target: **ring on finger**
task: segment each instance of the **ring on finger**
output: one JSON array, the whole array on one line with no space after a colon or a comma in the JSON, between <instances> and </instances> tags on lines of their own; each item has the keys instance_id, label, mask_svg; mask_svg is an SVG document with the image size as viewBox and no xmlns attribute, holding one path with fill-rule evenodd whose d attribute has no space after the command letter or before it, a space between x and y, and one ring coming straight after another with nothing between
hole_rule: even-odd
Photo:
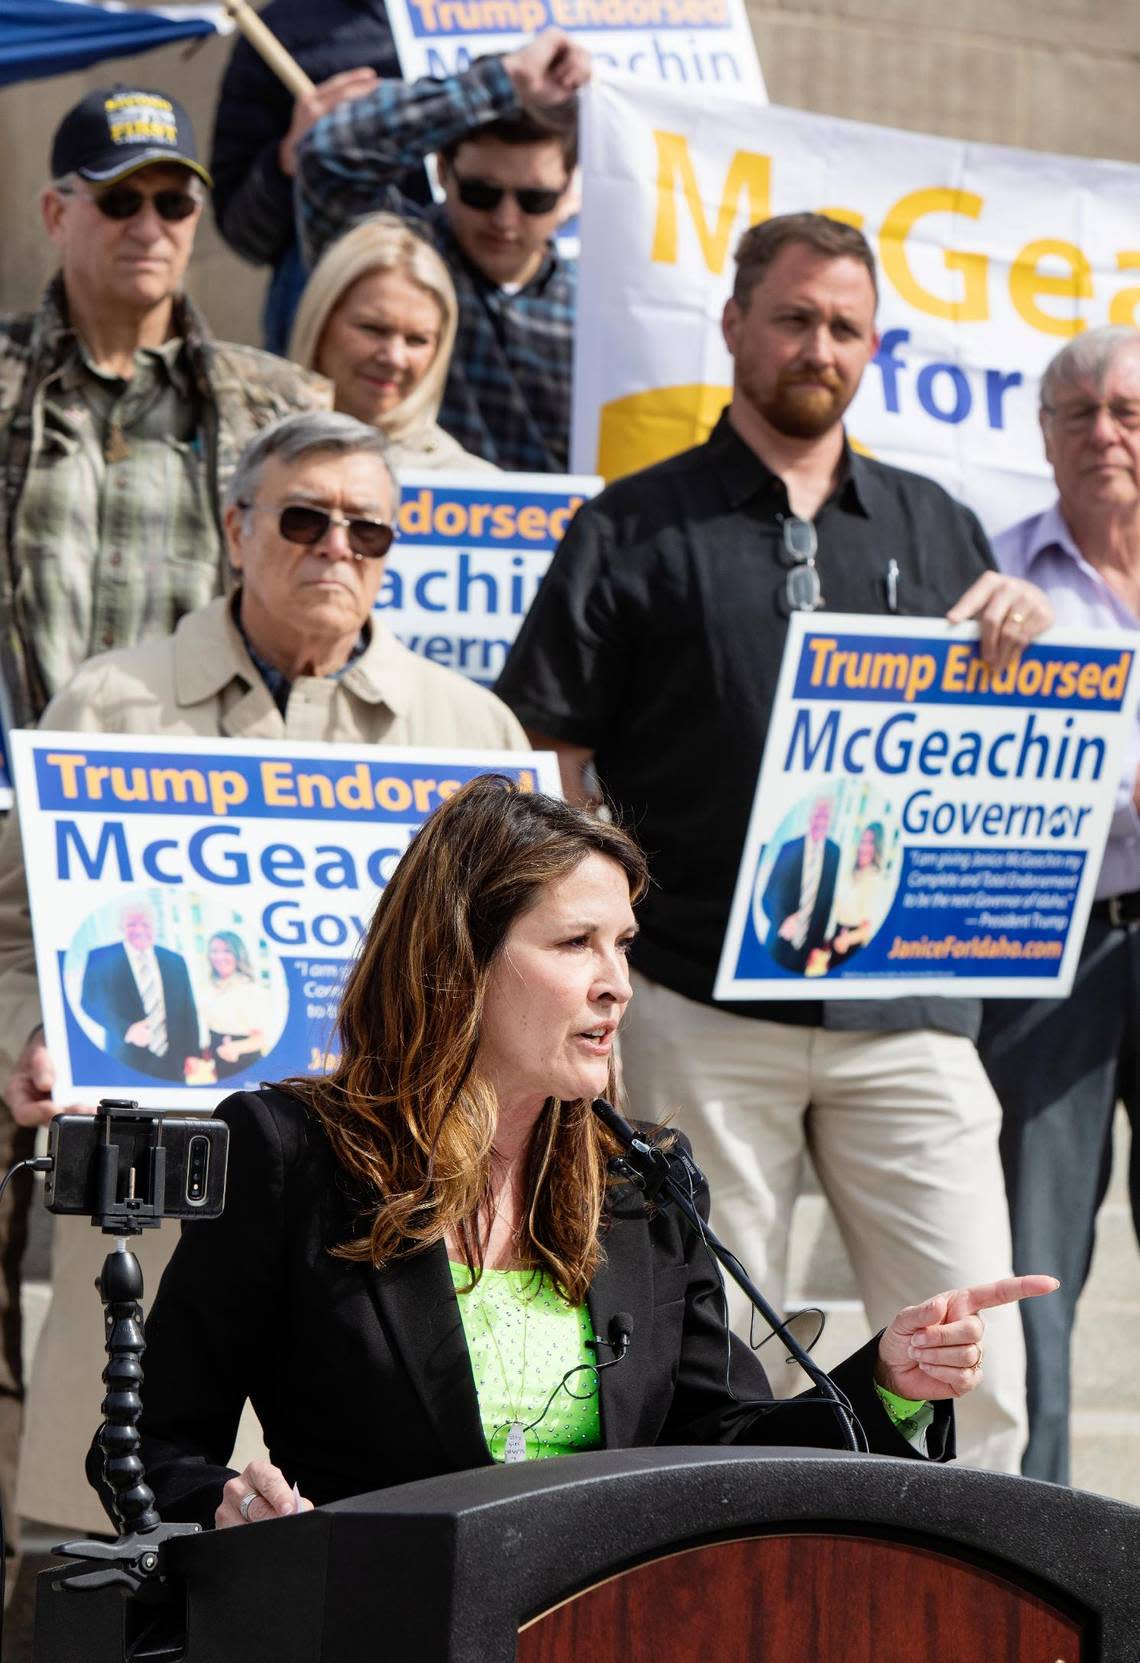
<instances>
[{"instance_id":1,"label":"ring on finger","mask_svg":"<svg viewBox=\"0 0 1140 1663\"><path fill-rule=\"evenodd\" d=\"M1014 610L1009 613L1009 621L1015 625L1020 627L1024 623L1025 619L1024 614L1018 611Z\"/></svg>"},{"instance_id":2,"label":"ring on finger","mask_svg":"<svg viewBox=\"0 0 1140 1663\"><path fill-rule=\"evenodd\" d=\"M255 1489L251 1489L243 1496L239 1504L239 1512L244 1522L250 1522L250 1510L254 1501L259 1498L260 1493Z\"/></svg>"}]
</instances>

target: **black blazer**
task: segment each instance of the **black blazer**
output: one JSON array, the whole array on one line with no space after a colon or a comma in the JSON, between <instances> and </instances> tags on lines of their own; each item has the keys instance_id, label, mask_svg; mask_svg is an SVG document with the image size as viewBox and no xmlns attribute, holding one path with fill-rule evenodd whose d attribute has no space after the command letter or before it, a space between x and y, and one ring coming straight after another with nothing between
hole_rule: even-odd
<instances>
[{"instance_id":1,"label":"black blazer","mask_svg":"<svg viewBox=\"0 0 1140 1663\"><path fill-rule=\"evenodd\" d=\"M146 1325L143 1443L147 1474L164 1518L212 1525L245 1396L258 1412L273 1461L317 1504L395 1484L491 1463L445 1248L440 1244L383 1271L330 1256L328 1249L353 1229L354 1203L320 1126L297 1101L274 1087L227 1098L217 1112L232 1128L226 1206L220 1220L186 1224ZM727 1442L836 1446L840 1441L832 1411L800 1399L775 1409L757 1357L724 1329L710 1258L679 1217L663 1212L648 1217L637 1191L617 1191L605 1240L606 1258L587 1299L595 1333L605 1336L616 1312L632 1314L632 1336L625 1360L599 1374L601 1429L606 1448ZM874 1341L835 1371L878 1452L913 1458L917 1453L894 1430L873 1391ZM942 1409L927 1439L941 1459L952 1453L952 1416ZM99 1488L98 1459L93 1449L88 1473ZM730 1350L733 1396L724 1382Z\"/></svg>"},{"instance_id":2,"label":"black blazer","mask_svg":"<svg viewBox=\"0 0 1140 1663\"><path fill-rule=\"evenodd\" d=\"M182 1081L185 1058L198 1053L200 1041L197 1009L187 965L182 956L160 945L153 948L163 993L169 1050L161 1057L126 1041L126 1031L146 1013L126 948L121 942L93 949L86 959L80 1001L85 1012L105 1030L109 1055L144 1073Z\"/></svg>"}]
</instances>

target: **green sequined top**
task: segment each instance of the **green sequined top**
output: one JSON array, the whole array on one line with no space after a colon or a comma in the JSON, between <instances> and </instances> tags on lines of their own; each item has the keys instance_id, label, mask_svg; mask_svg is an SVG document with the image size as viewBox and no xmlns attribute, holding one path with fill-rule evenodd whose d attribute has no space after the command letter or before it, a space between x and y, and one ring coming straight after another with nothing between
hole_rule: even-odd
<instances>
[{"instance_id":1,"label":"green sequined top","mask_svg":"<svg viewBox=\"0 0 1140 1663\"><path fill-rule=\"evenodd\" d=\"M586 1371L595 1359L587 1341L594 1337L587 1306L569 1307L557 1296L549 1279L534 1272L485 1269L475 1289L460 1293L470 1277L466 1265L450 1264L470 1357L484 1434L494 1459L505 1460L511 1425L521 1427L526 1459L547 1458L601 1447L600 1415L595 1374ZM891 1422L914 1447L925 1450L925 1432L935 1416L932 1403L904 1398L875 1383L875 1390ZM564 1377L575 1368L583 1370L564 1383ZM525 1458L518 1448L512 1458Z\"/></svg>"},{"instance_id":2,"label":"green sequined top","mask_svg":"<svg viewBox=\"0 0 1140 1663\"><path fill-rule=\"evenodd\" d=\"M552 1457L601 1447L601 1432L596 1377L585 1369L560 1386L567 1372L593 1364L594 1354L585 1342L594 1336L587 1306L570 1307L557 1295L548 1277L529 1270L484 1270L479 1282L469 1292L460 1292L470 1279L466 1265L450 1264L471 1362L484 1434L494 1459L503 1460L512 1422L525 1429L526 1459Z\"/></svg>"}]
</instances>

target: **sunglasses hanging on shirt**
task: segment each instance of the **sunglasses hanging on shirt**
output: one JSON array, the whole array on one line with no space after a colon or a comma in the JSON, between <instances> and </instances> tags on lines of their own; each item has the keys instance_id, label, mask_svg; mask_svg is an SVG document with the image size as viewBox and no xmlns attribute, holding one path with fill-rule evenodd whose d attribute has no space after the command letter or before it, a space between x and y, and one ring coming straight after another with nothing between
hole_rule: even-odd
<instances>
[{"instance_id":1,"label":"sunglasses hanging on shirt","mask_svg":"<svg viewBox=\"0 0 1140 1663\"><path fill-rule=\"evenodd\" d=\"M816 529L813 522L793 515L781 516L782 546L784 564L789 566L785 581L785 598L789 611L814 611L825 605L819 574L815 563L818 546Z\"/></svg>"}]
</instances>

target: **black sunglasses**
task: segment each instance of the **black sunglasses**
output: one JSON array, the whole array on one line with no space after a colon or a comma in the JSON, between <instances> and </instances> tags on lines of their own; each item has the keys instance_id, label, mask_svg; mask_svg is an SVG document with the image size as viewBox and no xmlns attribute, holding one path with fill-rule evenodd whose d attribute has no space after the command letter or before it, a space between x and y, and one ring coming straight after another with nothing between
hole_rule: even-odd
<instances>
[{"instance_id":1,"label":"black sunglasses","mask_svg":"<svg viewBox=\"0 0 1140 1663\"><path fill-rule=\"evenodd\" d=\"M395 537L394 528L388 523L361 517L350 517L319 508L296 504L287 505L280 509L258 509L242 503L244 512L278 514L278 529L281 536L289 542L303 546L314 546L321 542L333 524L345 526L349 547L355 556L367 558L381 558L387 554Z\"/></svg>"},{"instance_id":2,"label":"black sunglasses","mask_svg":"<svg viewBox=\"0 0 1140 1663\"><path fill-rule=\"evenodd\" d=\"M153 204L160 218L167 222L179 222L191 217L201 205L202 198L190 192L172 188L158 191L151 196L135 188L127 186L116 186L101 192L84 193L103 216L114 221L125 221L133 217L149 202ZM60 194L79 194L71 190Z\"/></svg>"},{"instance_id":3,"label":"black sunglasses","mask_svg":"<svg viewBox=\"0 0 1140 1663\"><path fill-rule=\"evenodd\" d=\"M513 196L520 210L528 216L539 216L552 212L564 194L566 187L554 188L525 187L519 188L503 187L484 180L454 174L458 196L464 206L481 211L492 211L498 207L504 196Z\"/></svg>"}]
</instances>

